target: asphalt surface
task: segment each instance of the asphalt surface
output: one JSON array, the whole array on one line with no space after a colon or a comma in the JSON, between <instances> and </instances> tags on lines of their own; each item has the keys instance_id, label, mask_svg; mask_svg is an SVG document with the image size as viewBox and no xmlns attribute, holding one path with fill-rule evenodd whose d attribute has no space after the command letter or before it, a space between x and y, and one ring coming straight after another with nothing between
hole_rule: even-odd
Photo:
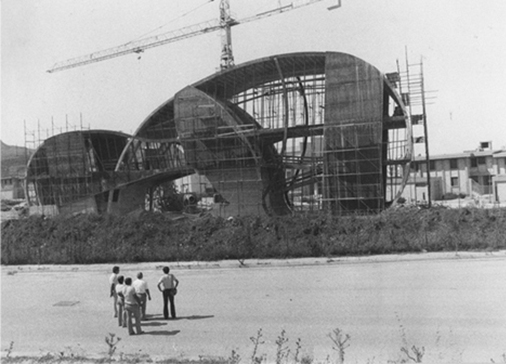
<instances>
[{"instance_id":1,"label":"asphalt surface","mask_svg":"<svg viewBox=\"0 0 506 364\"><path fill-rule=\"evenodd\" d=\"M506 251L490 253L451 253L347 258L256 261L246 261L243 267L237 260L207 263L170 263L172 271L181 282L176 301L178 320L162 320L162 298L156 287L163 263L151 263L120 265L122 274L133 277L141 270L149 285L153 299L148 302L148 321L142 323L145 334L131 336L113 319L112 301L108 293L108 280L112 265L33 266L2 266L1 283L1 348L4 356L12 341L12 355L43 355L47 353L70 355L104 356L108 349L105 339L111 332L122 339L116 346L116 353L148 355L153 358L169 357L174 358L229 357L233 350L241 356L243 362L250 362L255 345L251 339L261 330L261 342L256 353L271 362L275 360L277 341L284 329L291 357L296 351L296 340L300 339L300 355L311 356L317 361L338 358L329 335L337 327L350 336L345 353L346 362L384 362L406 358L403 347L414 357L413 347L424 351L423 361L456 362L501 362L506 351Z\"/></svg>"}]
</instances>

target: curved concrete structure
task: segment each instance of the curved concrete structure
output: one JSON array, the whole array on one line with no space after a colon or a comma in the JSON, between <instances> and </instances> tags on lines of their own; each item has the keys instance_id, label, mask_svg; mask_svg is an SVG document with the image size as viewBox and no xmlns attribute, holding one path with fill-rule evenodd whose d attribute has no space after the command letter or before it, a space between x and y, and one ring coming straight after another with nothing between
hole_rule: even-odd
<instances>
[{"instance_id":1,"label":"curved concrete structure","mask_svg":"<svg viewBox=\"0 0 506 364\"><path fill-rule=\"evenodd\" d=\"M222 216L264 213L278 215L285 214L296 208L294 200L317 199L317 206L341 214L380 211L397 198L407 178L407 164L411 157L411 144L410 123L404 106L396 91L383 74L370 64L351 55L337 52L313 52L278 55L249 62L220 72L183 89L153 112L140 126L125 151L131 155L151 143L159 143L160 159L173 159L171 155L163 152L170 145L178 145L182 147L187 165L206 177L225 201L214 207L214 211ZM123 163L118 170L131 167L128 163ZM389 179L395 179L395 184L387 188Z\"/></svg>"},{"instance_id":2,"label":"curved concrete structure","mask_svg":"<svg viewBox=\"0 0 506 364\"><path fill-rule=\"evenodd\" d=\"M31 196L27 193L29 205L52 206L60 213L72 213L82 211L104 212L107 210L108 192L116 183L114 179L114 169L122 152L126 145L129 136L123 133L103 130L89 130L85 131L72 131L56 135L45 140L43 144L39 146L28 162L26 180L26 187L32 182L35 196Z\"/></svg>"},{"instance_id":3,"label":"curved concrete structure","mask_svg":"<svg viewBox=\"0 0 506 364\"><path fill-rule=\"evenodd\" d=\"M221 216L261 214L282 215L297 211L324 210L338 214L375 213L387 207L399 197L408 176L412 148L410 119L396 89L380 71L368 63L349 54L334 52L306 52L272 56L253 61L224 70L184 88L164 103L145 119L131 138L121 137L124 144L121 154L115 153L116 165L109 179L106 211L113 213L125 213L145 206L146 195L163 182L194 174L206 178L207 192L216 195L212 212Z\"/></svg>"}]
</instances>

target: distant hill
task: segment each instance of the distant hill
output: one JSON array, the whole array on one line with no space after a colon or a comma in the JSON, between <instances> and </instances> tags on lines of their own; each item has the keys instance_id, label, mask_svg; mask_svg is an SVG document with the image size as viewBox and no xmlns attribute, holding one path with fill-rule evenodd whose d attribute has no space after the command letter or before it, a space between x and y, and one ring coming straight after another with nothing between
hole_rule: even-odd
<instances>
[{"instance_id":1,"label":"distant hill","mask_svg":"<svg viewBox=\"0 0 506 364\"><path fill-rule=\"evenodd\" d=\"M1 177L21 177L25 175L27 159L33 152L33 150L18 146L11 146L6 144L2 141L0 141L1 145Z\"/></svg>"}]
</instances>

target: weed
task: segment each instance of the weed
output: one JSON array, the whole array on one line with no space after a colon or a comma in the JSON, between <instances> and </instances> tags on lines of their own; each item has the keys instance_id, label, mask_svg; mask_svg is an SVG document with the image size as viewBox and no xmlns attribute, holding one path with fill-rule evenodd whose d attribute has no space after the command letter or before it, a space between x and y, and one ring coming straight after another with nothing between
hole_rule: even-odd
<instances>
[{"instance_id":1,"label":"weed","mask_svg":"<svg viewBox=\"0 0 506 364\"><path fill-rule=\"evenodd\" d=\"M105 339L106 344L107 342L108 348L108 358L110 362L117 348L117 345L121 339L122 338L116 337L114 333L109 333L109 337L106 336Z\"/></svg>"},{"instance_id":2,"label":"weed","mask_svg":"<svg viewBox=\"0 0 506 364\"><path fill-rule=\"evenodd\" d=\"M295 363L299 363L299 355L302 347L301 344L301 340L302 339L298 338L295 344L296 346L294 357L294 361Z\"/></svg>"},{"instance_id":3,"label":"weed","mask_svg":"<svg viewBox=\"0 0 506 364\"><path fill-rule=\"evenodd\" d=\"M7 350L6 351L6 358L10 358L9 357L11 354L13 350L14 342L15 341L11 341L9 346Z\"/></svg>"},{"instance_id":4,"label":"weed","mask_svg":"<svg viewBox=\"0 0 506 364\"><path fill-rule=\"evenodd\" d=\"M343 334L342 330L338 328L336 328L328 335L334 344L332 348L337 352L338 356L338 363L340 364L344 363L344 359L345 349L350 346L349 345L348 341L350 340L350 335L346 334Z\"/></svg>"},{"instance_id":5,"label":"weed","mask_svg":"<svg viewBox=\"0 0 506 364\"><path fill-rule=\"evenodd\" d=\"M253 343L254 347L253 346L253 351L251 357L251 363L254 364L258 364L262 363L264 359L264 355L260 356L257 356L259 347L261 345L265 343L262 339L262 329L258 329L256 337L250 337L250 339Z\"/></svg>"},{"instance_id":6,"label":"weed","mask_svg":"<svg viewBox=\"0 0 506 364\"><path fill-rule=\"evenodd\" d=\"M227 364L238 364L240 362L241 358L239 354L238 354L236 350L232 350L231 354L227 361Z\"/></svg>"},{"instance_id":7,"label":"weed","mask_svg":"<svg viewBox=\"0 0 506 364\"><path fill-rule=\"evenodd\" d=\"M405 354L408 360L412 360L413 362L420 363L425 353L425 347L422 346L421 348L414 345L412 345L410 349L407 340L405 329L397 313L396 312L396 317L399 323L401 332L401 338L404 345L400 348L401 352ZM439 342L440 338L439 333L436 339L436 342Z\"/></svg>"},{"instance_id":8,"label":"weed","mask_svg":"<svg viewBox=\"0 0 506 364\"><path fill-rule=\"evenodd\" d=\"M283 360L288 358L290 351L288 345L287 347L288 339L285 335L287 333L283 329L281 333L278 337L276 341L276 364L280 364L284 361Z\"/></svg>"},{"instance_id":9,"label":"weed","mask_svg":"<svg viewBox=\"0 0 506 364\"><path fill-rule=\"evenodd\" d=\"M425 348L423 347L419 348L414 345L411 348L412 355L410 352L406 347L402 347L401 350L407 357L409 359L416 363L421 363L422 361L423 356L425 352Z\"/></svg>"}]
</instances>

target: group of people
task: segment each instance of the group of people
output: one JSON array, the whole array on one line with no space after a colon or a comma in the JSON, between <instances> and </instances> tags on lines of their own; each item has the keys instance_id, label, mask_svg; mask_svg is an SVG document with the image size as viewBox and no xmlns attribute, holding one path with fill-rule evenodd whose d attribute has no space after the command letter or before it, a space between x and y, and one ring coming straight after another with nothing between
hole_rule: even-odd
<instances>
[{"instance_id":1,"label":"group of people","mask_svg":"<svg viewBox=\"0 0 506 364\"><path fill-rule=\"evenodd\" d=\"M141 326L141 320L147 320L146 312L147 300L151 300L151 294L149 290L147 282L143 279L143 272L138 272L136 280L132 281L132 277L125 277L120 274L120 267L114 266L109 280L110 286L110 295L113 299L114 311L114 317L118 319L119 326L128 328L129 335L139 334L143 333ZM170 273L170 268L166 265L162 270L164 274L160 277L157 286L158 290L163 293L163 315L165 319L169 319L169 302L170 304L170 312L172 319L176 319L176 313L174 300L179 282L174 275Z\"/></svg>"}]
</instances>

